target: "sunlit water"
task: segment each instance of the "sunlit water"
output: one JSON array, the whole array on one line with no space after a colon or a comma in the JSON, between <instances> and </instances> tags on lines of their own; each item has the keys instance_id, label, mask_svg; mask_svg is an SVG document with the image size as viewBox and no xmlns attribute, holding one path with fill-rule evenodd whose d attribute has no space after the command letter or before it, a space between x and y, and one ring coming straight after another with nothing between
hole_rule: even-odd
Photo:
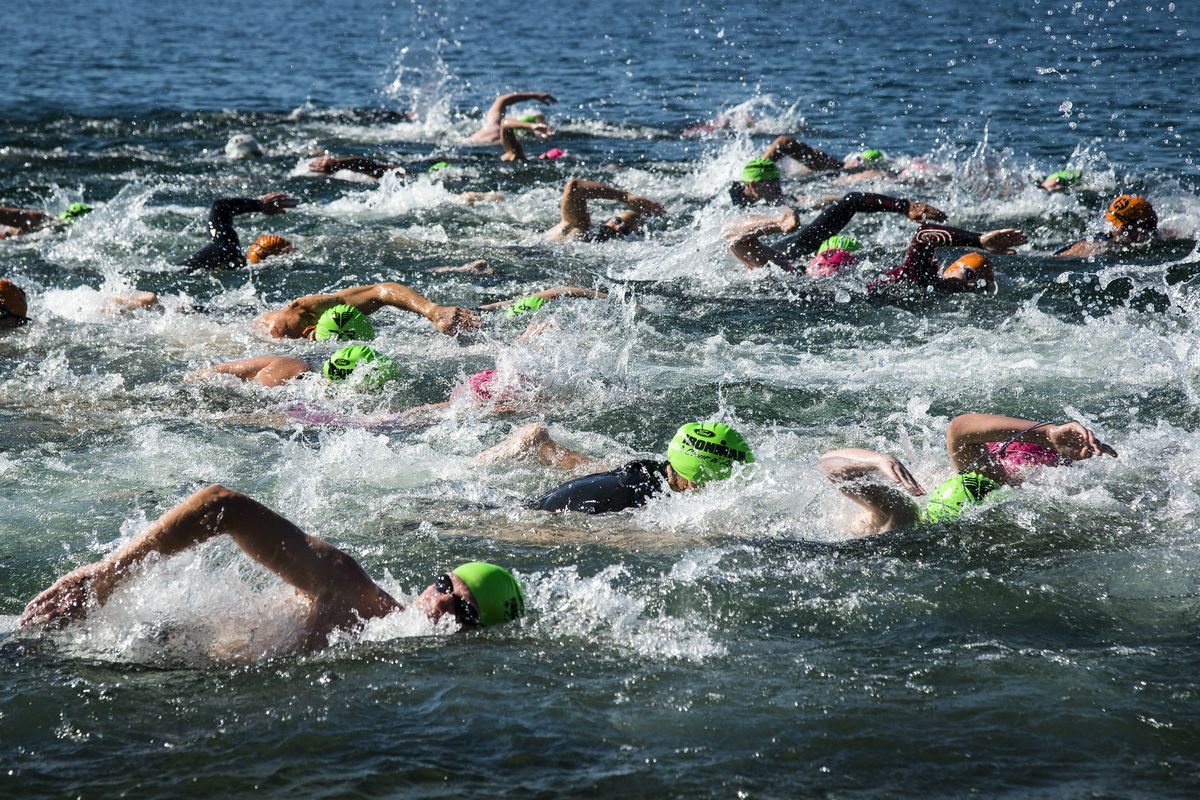
<instances>
[{"instance_id":1,"label":"sunlit water","mask_svg":"<svg viewBox=\"0 0 1200 800\"><path fill-rule=\"evenodd\" d=\"M1200 768L1197 700L1200 474L1196 259L1190 242L1154 244L1117 259L1058 261L1045 255L1101 225L1104 204L1122 190L1150 196L1164 226L1194 238L1198 218L1195 7L1122 2L1038 2L990 16L957 3L856 3L817 7L591 4L579 11L547 6L218 5L204 17L180 3L88 5L65 19L19 16L0 56L9 85L0 106L0 202L58 210L79 199L100 207L70 229L0 242L0 272L29 290L33 325L0 338L0 666L0 794L7 796L338 796L1092 796L1193 796ZM222 541L148 568L84 623L47 637L14 631L15 614L58 574L108 553L194 489L214 481L248 492L351 553L394 595L410 598L446 567L479 558L512 566L527 588L529 614L520 624L460 637L408 613L387 618L313 656L290 655L301 610L289 590ZM1032 239L1026 253L1001 260L998 295L884 303L865 298L866 279L899 261L913 225L894 215L860 216L850 230L868 245L862 273L820 286L775 272L750 275L725 252L726 181L780 131L841 154L866 145L936 165L928 181L867 187L933 201L963 228L1022 227ZM943 431L954 414L974 410L1087 422L1121 457L1044 473L956 524L854 542L845 532L850 508L814 471L820 451L855 444L898 453L927 487L949 475ZM453 341L414 316L378 312L379 348L401 363L401 378L383 393L306 378L279 390L185 377L204 363L275 352L321 361L327 346L265 339L247 321L299 294L396 279L443 303L475 306L562 283L622 290L623 301L557 303L544 311L560 328L520 344L521 325L494 314L480 335ZM611 464L659 454L683 420L725 418L752 442L758 461L737 479L604 519L533 514L520 503L563 479L545 467L476 465L473 455L534 419L564 442ZM289 236L299 250L252 271L188 276L170 266L200 246L211 199L273 190L303 199L286 217L239 217L244 244L269 231ZM594 177L660 199L673 213L641 240L599 245L547 243L565 178ZM512 166L459 142L499 90L549 89L562 101L547 110L573 160ZM494 366L539 403L535 412L493 416L462 402L423 425L372 425L414 405L442 401L468 375ZM306 176L303 165L315 146L401 161L411 177L366 184ZM162 293L165 313L104 314L104 297L136 287ZM680 130L720 114L755 116L756 128L681 139ZM1080 191L1050 197L1033 182L1067 164L1086 170ZM251 131L267 151L260 161L227 162L224 141ZM497 269L492 276L430 275L427 268L482 258ZM464 205L460 191L502 191L505 202ZM789 189L820 195L828 181L794 178Z\"/></svg>"}]
</instances>

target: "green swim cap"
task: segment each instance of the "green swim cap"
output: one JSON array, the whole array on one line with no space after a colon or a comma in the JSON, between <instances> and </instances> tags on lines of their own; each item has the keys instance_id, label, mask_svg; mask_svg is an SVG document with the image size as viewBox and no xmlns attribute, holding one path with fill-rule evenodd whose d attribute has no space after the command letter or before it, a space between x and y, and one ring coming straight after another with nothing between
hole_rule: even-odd
<instances>
[{"instance_id":1,"label":"green swim cap","mask_svg":"<svg viewBox=\"0 0 1200 800\"><path fill-rule=\"evenodd\" d=\"M514 620L524 614L524 597L520 583L509 571L496 565L484 562L470 562L455 568L452 572L462 580L470 590L478 607L480 625L486 626L502 624Z\"/></svg>"},{"instance_id":2,"label":"green swim cap","mask_svg":"<svg viewBox=\"0 0 1200 800\"><path fill-rule=\"evenodd\" d=\"M539 309L548 302L545 298L534 296L529 296L518 301L510 306L507 312L507 316L511 318L524 313L533 312Z\"/></svg>"},{"instance_id":3,"label":"green swim cap","mask_svg":"<svg viewBox=\"0 0 1200 800\"><path fill-rule=\"evenodd\" d=\"M719 480L731 476L734 462L752 463L754 458L748 444L738 432L724 423L709 422L705 423L689 423L682 426L668 446L667 455L669 464L676 473L692 482L701 485L710 480Z\"/></svg>"},{"instance_id":4,"label":"green swim cap","mask_svg":"<svg viewBox=\"0 0 1200 800\"><path fill-rule=\"evenodd\" d=\"M970 472L953 476L942 484L931 496L925 509L921 514L921 521L929 523L935 523L953 520L961 514L965 508L980 503L987 495L1002 487L999 483L976 472Z\"/></svg>"},{"instance_id":5,"label":"green swim cap","mask_svg":"<svg viewBox=\"0 0 1200 800\"><path fill-rule=\"evenodd\" d=\"M877 149L865 149L859 154L864 162L868 162L880 160L883 158L883 152Z\"/></svg>"},{"instance_id":6,"label":"green swim cap","mask_svg":"<svg viewBox=\"0 0 1200 800\"><path fill-rule=\"evenodd\" d=\"M59 215L59 219L66 221L70 223L87 214L94 210L92 206L84 203L72 203Z\"/></svg>"},{"instance_id":7,"label":"green swim cap","mask_svg":"<svg viewBox=\"0 0 1200 800\"><path fill-rule=\"evenodd\" d=\"M530 123L534 123L538 121L539 114L530 112L524 115L519 118L521 122Z\"/></svg>"},{"instance_id":8,"label":"green swim cap","mask_svg":"<svg viewBox=\"0 0 1200 800\"><path fill-rule=\"evenodd\" d=\"M391 358L382 355L368 346L358 345L343 348L333 353L323 366L322 373L333 382L343 380L350 376L359 364L371 362L374 368L367 382L372 385L381 385L387 381L395 379L398 375L395 363Z\"/></svg>"},{"instance_id":9,"label":"green swim cap","mask_svg":"<svg viewBox=\"0 0 1200 800\"><path fill-rule=\"evenodd\" d=\"M431 165L427 170L429 173L433 173L443 169L451 167L453 165L449 162L445 161L440 161Z\"/></svg>"},{"instance_id":10,"label":"green swim cap","mask_svg":"<svg viewBox=\"0 0 1200 800\"><path fill-rule=\"evenodd\" d=\"M817 254L823 253L827 250L834 249L842 250L853 253L861 250L861 243L853 237L842 235L836 235L828 238L818 247Z\"/></svg>"},{"instance_id":11,"label":"green swim cap","mask_svg":"<svg viewBox=\"0 0 1200 800\"><path fill-rule=\"evenodd\" d=\"M741 182L753 182L780 179L780 172L777 164L769 158L758 157L747 162L741 174Z\"/></svg>"},{"instance_id":12,"label":"green swim cap","mask_svg":"<svg viewBox=\"0 0 1200 800\"><path fill-rule=\"evenodd\" d=\"M317 321L314 332L314 340L321 341L332 339L339 340L371 340L375 338L374 329L367 317L355 307L344 304L340 304L326 310Z\"/></svg>"},{"instance_id":13,"label":"green swim cap","mask_svg":"<svg viewBox=\"0 0 1200 800\"><path fill-rule=\"evenodd\" d=\"M1074 169L1065 169L1050 174L1046 176L1045 181L1057 179L1070 186L1075 184L1082 176L1082 171Z\"/></svg>"}]
</instances>

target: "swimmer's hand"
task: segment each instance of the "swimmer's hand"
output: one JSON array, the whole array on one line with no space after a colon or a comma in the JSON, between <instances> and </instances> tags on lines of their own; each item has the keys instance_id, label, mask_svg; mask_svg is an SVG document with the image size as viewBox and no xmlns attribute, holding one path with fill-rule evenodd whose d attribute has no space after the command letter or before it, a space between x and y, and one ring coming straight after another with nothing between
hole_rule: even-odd
<instances>
[{"instance_id":1,"label":"swimmer's hand","mask_svg":"<svg viewBox=\"0 0 1200 800\"><path fill-rule=\"evenodd\" d=\"M631 194L627 196L625 203L630 209L641 216L653 215L656 216L667 216L667 209L660 203L647 197Z\"/></svg>"},{"instance_id":2,"label":"swimmer's hand","mask_svg":"<svg viewBox=\"0 0 1200 800\"><path fill-rule=\"evenodd\" d=\"M447 335L454 335L475 330L481 326L481 318L478 312L458 307L438 306L427 317L439 331Z\"/></svg>"},{"instance_id":3,"label":"swimmer's hand","mask_svg":"<svg viewBox=\"0 0 1200 800\"><path fill-rule=\"evenodd\" d=\"M1099 440L1091 430L1076 421L1063 424L1049 427L1046 434L1049 443L1060 456L1073 460L1081 460L1096 456L1107 455L1118 457L1117 451Z\"/></svg>"},{"instance_id":4,"label":"swimmer's hand","mask_svg":"<svg viewBox=\"0 0 1200 800\"><path fill-rule=\"evenodd\" d=\"M325 174L329 174L337 170L337 159L332 156L323 156L310 161L307 168L309 172Z\"/></svg>"},{"instance_id":5,"label":"swimmer's hand","mask_svg":"<svg viewBox=\"0 0 1200 800\"><path fill-rule=\"evenodd\" d=\"M1028 243L1028 238L1022 231L1009 228L990 231L980 236L980 246L992 253L1001 254L1015 254L1015 247Z\"/></svg>"},{"instance_id":6,"label":"swimmer's hand","mask_svg":"<svg viewBox=\"0 0 1200 800\"><path fill-rule=\"evenodd\" d=\"M835 482L856 481L876 471L911 495L918 496L928 494L902 462L893 455L859 448L847 448L826 453L821 456L819 467L826 476Z\"/></svg>"},{"instance_id":7,"label":"swimmer's hand","mask_svg":"<svg viewBox=\"0 0 1200 800\"><path fill-rule=\"evenodd\" d=\"M548 93L533 93L530 98L544 104L554 104L558 102L557 99Z\"/></svg>"},{"instance_id":8,"label":"swimmer's hand","mask_svg":"<svg viewBox=\"0 0 1200 800\"><path fill-rule=\"evenodd\" d=\"M260 212L269 215L275 215L285 213L286 209L291 208L295 208L298 204L298 200L282 192L273 192L264 195L259 198L260 204Z\"/></svg>"},{"instance_id":9,"label":"swimmer's hand","mask_svg":"<svg viewBox=\"0 0 1200 800\"><path fill-rule=\"evenodd\" d=\"M554 131L546 123L527 123L524 129L532 133L542 139L548 139L553 135Z\"/></svg>"},{"instance_id":10,"label":"swimmer's hand","mask_svg":"<svg viewBox=\"0 0 1200 800\"><path fill-rule=\"evenodd\" d=\"M798 213L794 208L789 207L780 213L778 218L779 226L779 233L784 234L797 230L800 224Z\"/></svg>"},{"instance_id":11,"label":"swimmer's hand","mask_svg":"<svg viewBox=\"0 0 1200 800\"><path fill-rule=\"evenodd\" d=\"M926 495L926 491L912 475L906 466L896 457L886 454L879 454L876 463L879 472L910 494L916 496Z\"/></svg>"},{"instance_id":12,"label":"swimmer's hand","mask_svg":"<svg viewBox=\"0 0 1200 800\"><path fill-rule=\"evenodd\" d=\"M113 582L112 570L108 564L102 561L81 567L63 576L29 603L18 621L19 627L29 627L48 624L60 626L71 619L83 616L89 603L94 599L102 602L110 592Z\"/></svg>"},{"instance_id":13,"label":"swimmer's hand","mask_svg":"<svg viewBox=\"0 0 1200 800\"><path fill-rule=\"evenodd\" d=\"M918 201L909 201L907 216L910 220L918 222L942 222L947 219L947 215L939 209L929 204Z\"/></svg>"}]
</instances>

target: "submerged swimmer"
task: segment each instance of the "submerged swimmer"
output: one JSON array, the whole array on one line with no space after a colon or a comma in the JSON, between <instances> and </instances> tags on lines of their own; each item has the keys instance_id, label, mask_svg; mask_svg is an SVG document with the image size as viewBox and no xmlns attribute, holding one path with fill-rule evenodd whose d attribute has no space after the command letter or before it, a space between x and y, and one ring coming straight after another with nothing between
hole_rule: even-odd
<instances>
[{"instance_id":1,"label":"submerged swimmer","mask_svg":"<svg viewBox=\"0 0 1200 800\"><path fill-rule=\"evenodd\" d=\"M403 605L373 581L353 557L319 538L304 533L295 524L246 495L215 484L198 491L167 512L141 534L98 563L87 564L63 576L29 603L18 621L20 626L61 625L87 614L92 607L103 605L116 588L138 573L140 566L151 556L169 557L225 533L250 557L296 589L309 605L298 649L313 650L327 646L330 633L361 630L365 621L405 610ZM473 561L441 575L412 602L436 624L443 617L452 617L461 629L502 624L524 614L524 596L519 582L506 569L487 563Z\"/></svg>"},{"instance_id":2,"label":"submerged swimmer","mask_svg":"<svg viewBox=\"0 0 1200 800\"><path fill-rule=\"evenodd\" d=\"M361 365L370 365L372 385L378 385L396 377L396 367L392 359L367 346L356 345L342 348L331 355L319 368L315 368L303 359L281 355L267 355L209 365L198 370L191 375L201 378L216 374L229 375L244 381L257 383L268 388L274 388L306 374L319 372L331 381L345 380Z\"/></svg>"},{"instance_id":3,"label":"submerged swimmer","mask_svg":"<svg viewBox=\"0 0 1200 800\"><path fill-rule=\"evenodd\" d=\"M1100 441L1091 430L1077 422L1060 423L1039 422L989 414L965 414L952 419L946 433L948 456L957 473L936 489L923 510L909 497L928 494L896 456L853 447L824 453L820 460L820 470L837 485L840 491L863 509L852 528L863 535L882 533L921 522L934 523L952 520L969 507L981 503L987 495L1003 486L1020 486L1029 468L1040 466L1057 466L1101 455L1118 456L1114 449Z\"/></svg>"},{"instance_id":4,"label":"submerged swimmer","mask_svg":"<svg viewBox=\"0 0 1200 800\"><path fill-rule=\"evenodd\" d=\"M557 102L556 98L546 92L517 92L498 96L494 101L486 114L481 128L466 140L470 144L494 144L500 141L502 133L502 122L509 107L520 102L535 101L545 104L553 104Z\"/></svg>"},{"instance_id":5,"label":"submerged swimmer","mask_svg":"<svg viewBox=\"0 0 1200 800\"><path fill-rule=\"evenodd\" d=\"M552 240L568 240L573 239L599 242L630 235L638 231L647 216L662 216L667 214L665 207L656 201L627 191L589 180L573 178L567 181L560 202L560 223L546 232ZM629 208L593 229L588 203L597 200L610 200L623 203Z\"/></svg>"},{"instance_id":6,"label":"submerged swimmer","mask_svg":"<svg viewBox=\"0 0 1200 800\"><path fill-rule=\"evenodd\" d=\"M233 226L233 216L249 213L262 213L268 215L284 214L287 209L296 207L299 203L296 199L282 192L272 192L257 198L221 198L214 202L209 213L208 222L210 242L179 265L189 269L233 269L247 265L247 260L242 252L239 237Z\"/></svg>"},{"instance_id":7,"label":"submerged swimmer","mask_svg":"<svg viewBox=\"0 0 1200 800\"><path fill-rule=\"evenodd\" d=\"M1128 195L1120 195L1111 202L1105 215L1111 229L1077 241L1058 250L1053 255L1057 257L1086 257L1119 252L1137 244L1149 241L1164 234L1158 230L1158 217L1152 206L1145 198Z\"/></svg>"},{"instance_id":8,"label":"submerged swimmer","mask_svg":"<svg viewBox=\"0 0 1200 800\"><path fill-rule=\"evenodd\" d=\"M1064 169L1052 173L1046 176L1038 185L1047 192L1054 193L1067 192L1082 178L1082 171L1075 169Z\"/></svg>"},{"instance_id":9,"label":"submerged swimmer","mask_svg":"<svg viewBox=\"0 0 1200 800\"><path fill-rule=\"evenodd\" d=\"M636 460L612 470L584 476L567 482L527 504L529 509L544 511L576 511L592 514L609 513L642 506L655 496L668 490L682 492L698 488L709 481L725 479L732 475L735 464L747 464L755 461L750 447L738 432L723 422L686 423L677 432L667 448L667 460ZM567 470L594 463L592 459L555 442L543 426L533 424L518 430L506 441L480 454L479 460L486 462L531 458L545 464Z\"/></svg>"},{"instance_id":10,"label":"submerged swimmer","mask_svg":"<svg viewBox=\"0 0 1200 800\"><path fill-rule=\"evenodd\" d=\"M781 174L778 164L785 157L792 158L803 166L807 172L845 172L847 177L854 176L852 180L862 180L882 176L882 172L869 169L870 165L878 163L883 157L879 150L865 150L840 159L787 135L781 135L771 142L759 157L747 162L738 181L731 183L729 193L734 206L745 206L760 202L774 204L793 201L783 194Z\"/></svg>"}]
</instances>

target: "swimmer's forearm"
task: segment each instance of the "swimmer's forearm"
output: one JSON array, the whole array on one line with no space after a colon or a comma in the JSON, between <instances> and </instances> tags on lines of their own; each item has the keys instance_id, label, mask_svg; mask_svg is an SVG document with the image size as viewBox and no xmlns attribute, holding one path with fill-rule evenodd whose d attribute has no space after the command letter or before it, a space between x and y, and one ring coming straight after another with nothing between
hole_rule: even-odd
<instances>
[{"instance_id":1,"label":"swimmer's forearm","mask_svg":"<svg viewBox=\"0 0 1200 800\"><path fill-rule=\"evenodd\" d=\"M878 461L884 454L861 448L845 448L825 453L821 456L819 462L819 468L826 477L835 482L857 479L878 471Z\"/></svg>"}]
</instances>

